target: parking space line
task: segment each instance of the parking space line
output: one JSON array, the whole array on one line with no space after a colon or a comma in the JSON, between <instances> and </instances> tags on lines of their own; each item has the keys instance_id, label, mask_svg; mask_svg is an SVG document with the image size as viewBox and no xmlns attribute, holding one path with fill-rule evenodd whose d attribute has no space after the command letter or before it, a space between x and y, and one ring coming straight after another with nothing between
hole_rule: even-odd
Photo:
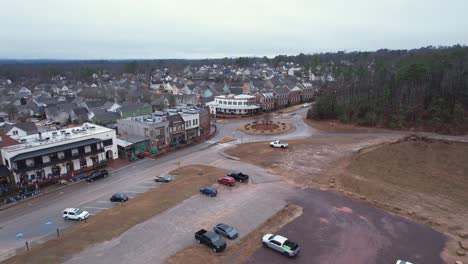
<instances>
[{"instance_id":1,"label":"parking space line","mask_svg":"<svg viewBox=\"0 0 468 264\"><path fill-rule=\"evenodd\" d=\"M94 207L88 206L83 208L91 209L104 210L108 209L110 208L104 207Z\"/></svg>"},{"instance_id":2,"label":"parking space line","mask_svg":"<svg viewBox=\"0 0 468 264\"><path fill-rule=\"evenodd\" d=\"M112 203L109 201L95 201L98 203Z\"/></svg>"}]
</instances>

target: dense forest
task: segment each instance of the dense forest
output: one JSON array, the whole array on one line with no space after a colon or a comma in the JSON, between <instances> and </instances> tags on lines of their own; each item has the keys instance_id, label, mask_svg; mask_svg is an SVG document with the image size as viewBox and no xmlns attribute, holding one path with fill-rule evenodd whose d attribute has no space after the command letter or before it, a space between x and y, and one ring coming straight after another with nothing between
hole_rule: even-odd
<instances>
[{"instance_id":1,"label":"dense forest","mask_svg":"<svg viewBox=\"0 0 468 264\"><path fill-rule=\"evenodd\" d=\"M332 82L325 83L322 88L322 93L316 101L315 106L309 112L308 117L318 120L331 119L337 119L346 123L352 123L367 126L377 126L395 129L414 129L454 134L467 133L468 129L468 47L459 46L435 48L431 47L414 50L381 50L374 52L362 52L329 54L329 61L318 57L310 57L305 64L312 69L327 69L332 73L336 80Z\"/></svg>"}]
</instances>

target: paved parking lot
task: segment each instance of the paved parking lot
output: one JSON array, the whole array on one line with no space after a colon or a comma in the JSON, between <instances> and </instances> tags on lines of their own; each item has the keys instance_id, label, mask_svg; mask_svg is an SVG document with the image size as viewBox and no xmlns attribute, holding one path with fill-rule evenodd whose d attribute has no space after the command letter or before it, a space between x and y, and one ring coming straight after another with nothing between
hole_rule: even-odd
<instances>
[{"instance_id":1,"label":"paved parking lot","mask_svg":"<svg viewBox=\"0 0 468 264\"><path fill-rule=\"evenodd\" d=\"M299 217L282 228L278 233L285 236L294 241L299 243L302 249L299 257L289 261L296 263L362 264L395 263L399 259L406 260L414 263L435 264L444 263L440 256L445 244L446 239L444 235L429 228L383 211L338 195L332 192L327 192L314 189L304 189L291 201L303 207L303 214ZM262 247L252 256L247 263L284 263L289 260L274 251Z\"/></svg>"},{"instance_id":2,"label":"paved parking lot","mask_svg":"<svg viewBox=\"0 0 468 264\"><path fill-rule=\"evenodd\" d=\"M130 229L119 237L107 242L98 244L89 248L70 259L66 263L163 263L165 259L186 247L196 244L193 233L202 228L211 230L214 223L223 222L236 227L239 231L241 237L247 234L269 218L287 204L287 200L294 194L294 189L278 182L259 184L238 184L234 187L220 186L218 197L212 198L202 195L196 195L145 222ZM228 245L237 241L228 241Z\"/></svg>"}]
</instances>

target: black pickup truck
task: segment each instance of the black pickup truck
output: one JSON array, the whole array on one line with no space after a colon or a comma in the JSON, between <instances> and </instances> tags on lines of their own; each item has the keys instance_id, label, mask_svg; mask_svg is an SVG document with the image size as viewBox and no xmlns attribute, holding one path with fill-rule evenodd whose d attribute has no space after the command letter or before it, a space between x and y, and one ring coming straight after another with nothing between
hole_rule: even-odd
<instances>
[{"instance_id":1,"label":"black pickup truck","mask_svg":"<svg viewBox=\"0 0 468 264\"><path fill-rule=\"evenodd\" d=\"M211 248L214 253L223 251L226 247L226 242L220 236L213 232L204 230L205 229L202 229L195 233L195 240L200 244L204 244Z\"/></svg>"},{"instance_id":2,"label":"black pickup truck","mask_svg":"<svg viewBox=\"0 0 468 264\"><path fill-rule=\"evenodd\" d=\"M99 170L92 172L86 179L87 182L91 182L98 179L107 177L108 175L108 171L106 170Z\"/></svg>"}]
</instances>

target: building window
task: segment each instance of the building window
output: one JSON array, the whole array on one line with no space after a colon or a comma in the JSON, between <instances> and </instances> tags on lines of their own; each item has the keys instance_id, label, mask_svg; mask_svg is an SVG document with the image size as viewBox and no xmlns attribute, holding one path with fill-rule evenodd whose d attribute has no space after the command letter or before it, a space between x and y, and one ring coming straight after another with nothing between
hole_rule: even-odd
<instances>
[{"instance_id":1,"label":"building window","mask_svg":"<svg viewBox=\"0 0 468 264\"><path fill-rule=\"evenodd\" d=\"M14 135L18 135L18 131L17 130L13 130L15 131L12 131L13 136Z\"/></svg>"},{"instance_id":2,"label":"building window","mask_svg":"<svg viewBox=\"0 0 468 264\"><path fill-rule=\"evenodd\" d=\"M79 152L77 148L75 148L71 150L71 155L74 156L78 156Z\"/></svg>"},{"instance_id":3,"label":"building window","mask_svg":"<svg viewBox=\"0 0 468 264\"><path fill-rule=\"evenodd\" d=\"M65 157L65 153L63 152L58 152L57 155L58 159L64 159Z\"/></svg>"},{"instance_id":4,"label":"building window","mask_svg":"<svg viewBox=\"0 0 468 264\"><path fill-rule=\"evenodd\" d=\"M112 139L108 139L108 140L103 141L104 146L109 146L113 145L113 140Z\"/></svg>"},{"instance_id":5,"label":"building window","mask_svg":"<svg viewBox=\"0 0 468 264\"><path fill-rule=\"evenodd\" d=\"M80 167L82 168L86 168L87 166L86 158L81 158L80 161Z\"/></svg>"},{"instance_id":6,"label":"building window","mask_svg":"<svg viewBox=\"0 0 468 264\"><path fill-rule=\"evenodd\" d=\"M91 151L91 146L85 146L84 149L85 153L90 153Z\"/></svg>"},{"instance_id":7,"label":"building window","mask_svg":"<svg viewBox=\"0 0 468 264\"><path fill-rule=\"evenodd\" d=\"M32 159L27 159L26 162L25 161L27 167L33 167L34 165L34 160Z\"/></svg>"}]
</instances>

